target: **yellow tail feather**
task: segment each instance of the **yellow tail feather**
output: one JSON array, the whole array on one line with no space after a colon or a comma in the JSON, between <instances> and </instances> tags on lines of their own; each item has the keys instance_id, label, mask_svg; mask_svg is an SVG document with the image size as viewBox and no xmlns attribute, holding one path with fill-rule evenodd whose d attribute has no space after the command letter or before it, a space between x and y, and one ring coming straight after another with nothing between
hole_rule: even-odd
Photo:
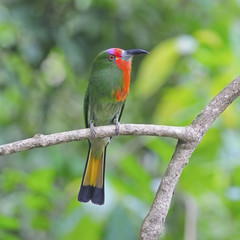
<instances>
[{"instance_id":1,"label":"yellow tail feather","mask_svg":"<svg viewBox=\"0 0 240 240\"><path fill-rule=\"evenodd\" d=\"M91 148L90 150L87 165L87 166L83 182L83 186L91 186L101 188L103 187L104 161L104 150L99 159L93 156L92 153Z\"/></svg>"}]
</instances>

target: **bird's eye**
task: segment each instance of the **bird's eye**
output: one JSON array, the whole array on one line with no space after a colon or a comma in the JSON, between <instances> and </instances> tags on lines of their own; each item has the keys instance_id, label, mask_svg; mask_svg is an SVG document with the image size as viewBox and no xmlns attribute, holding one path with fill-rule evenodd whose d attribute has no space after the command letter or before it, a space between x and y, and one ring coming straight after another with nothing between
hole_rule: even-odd
<instances>
[{"instance_id":1,"label":"bird's eye","mask_svg":"<svg viewBox=\"0 0 240 240\"><path fill-rule=\"evenodd\" d=\"M111 54L108 56L109 61L110 60L113 60L117 57L115 55Z\"/></svg>"}]
</instances>

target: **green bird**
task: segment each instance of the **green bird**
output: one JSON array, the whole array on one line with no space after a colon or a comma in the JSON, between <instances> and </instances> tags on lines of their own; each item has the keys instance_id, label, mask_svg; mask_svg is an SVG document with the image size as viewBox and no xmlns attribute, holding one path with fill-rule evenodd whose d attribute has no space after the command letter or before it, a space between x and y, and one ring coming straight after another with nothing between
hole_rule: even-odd
<instances>
[{"instance_id":1,"label":"green bird","mask_svg":"<svg viewBox=\"0 0 240 240\"><path fill-rule=\"evenodd\" d=\"M84 103L85 123L86 127L91 129L91 132L94 137L95 134L94 127L99 126L116 124L116 132L119 133L119 123L127 96L129 91L131 70L132 60L133 56L141 54L148 54L147 51L140 49L123 50L119 48L111 48L100 53L95 59L93 64L88 86L86 91ZM87 202L91 200L92 203L100 205L104 204L104 183L105 165L106 147L110 141L110 137L103 138L93 138L89 140L89 148L87 160L81 185L78 197L79 202Z\"/></svg>"}]
</instances>

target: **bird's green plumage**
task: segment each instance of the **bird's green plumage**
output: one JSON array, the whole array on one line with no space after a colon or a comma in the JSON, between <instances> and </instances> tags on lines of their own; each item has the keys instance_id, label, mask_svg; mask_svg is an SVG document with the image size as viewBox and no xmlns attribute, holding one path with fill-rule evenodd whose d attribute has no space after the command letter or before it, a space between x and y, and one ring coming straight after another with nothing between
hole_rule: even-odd
<instances>
[{"instance_id":1,"label":"bird's green plumage","mask_svg":"<svg viewBox=\"0 0 240 240\"><path fill-rule=\"evenodd\" d=\"M92 68L88 86L85 96L84 105L85 123L86 127L93 127L113 124L117 124L121 117L130 82L131 60L133 55L147 53L146 51L139 49L133 49L125 51L124 50L115 48L116 49L109 49L99 54L95 59ZM89 149L87 161L81 186L78 197L78 201L87 202L90 200L94 203L100 205L104 203L104 176L106 148L110 140L109 136L104 138L93 138L89 140Z\"/></svg>"},{"instance_id":2,"label":"bird's green plumage","mask_svg":"<svg viewBox=\"0 0 240 240\"><path fill-rule=\"evenodd\" d=\"M94 61L89 80L89 84L85 96L84 104L85 124L88 128L92 122L94 126L98 126L114 124L114 121L120 121L121 114L125 101L117 101L114 94L119 88L122 88L123 82L123 73L118 67L115 63L107 59L108 55L107 51L99 54ZM91 150L91 158L99 160L103 170L103 176L97 176L97 182L102 179L103 183L102 187L98 188L90 185L84 186L84 179L81 187L79 195L79 200L85 202L91 199L93 203L99 204L103 204L104 200L104 175L105 155L106 147L110 140L109 136L106 138L98 139L93 139L89 140L89 153ZM85 177L87 170L87 162L85 171L84 176ZM96 191L96 197L93 196ZM88 157L88 161L90 161L89 156Z\"/></svg>"},{"instance_id":3,"label":"bird's green plumage","mask_svg":"<svg viewBox=\"0 0 240 240\"><path fill-rule=\"evenodd\" d=\"M94 126L97 126L113 124L113 121L116 115L120 115L121 109L124 103L125 102L117 102L116 98L114 97L113 93L123 86L123 73L114 62L107 60L107 53L103 52L97 56L94 62L89 80L89 83L85 98L85 116L86 126L89 127L90 121L94 121Z\"/></svg>"}]
</instances>

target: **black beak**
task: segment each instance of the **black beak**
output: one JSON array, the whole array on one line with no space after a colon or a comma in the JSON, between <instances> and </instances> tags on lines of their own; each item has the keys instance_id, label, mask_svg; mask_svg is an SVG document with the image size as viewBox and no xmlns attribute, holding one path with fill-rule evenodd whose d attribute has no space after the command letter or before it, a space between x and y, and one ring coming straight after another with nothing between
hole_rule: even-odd
<instances>
[{"instance_id":1,"label":"black beak","mask_svg":"<svg viewBox=\"0 0 240 240\"><path fill-rule=\"evenodd\" d=\"M146 51L141 49L130 49L125 51L127 55L133 56L143 54L148 54L150 53Z\"/></svg>"}]
</instances>

